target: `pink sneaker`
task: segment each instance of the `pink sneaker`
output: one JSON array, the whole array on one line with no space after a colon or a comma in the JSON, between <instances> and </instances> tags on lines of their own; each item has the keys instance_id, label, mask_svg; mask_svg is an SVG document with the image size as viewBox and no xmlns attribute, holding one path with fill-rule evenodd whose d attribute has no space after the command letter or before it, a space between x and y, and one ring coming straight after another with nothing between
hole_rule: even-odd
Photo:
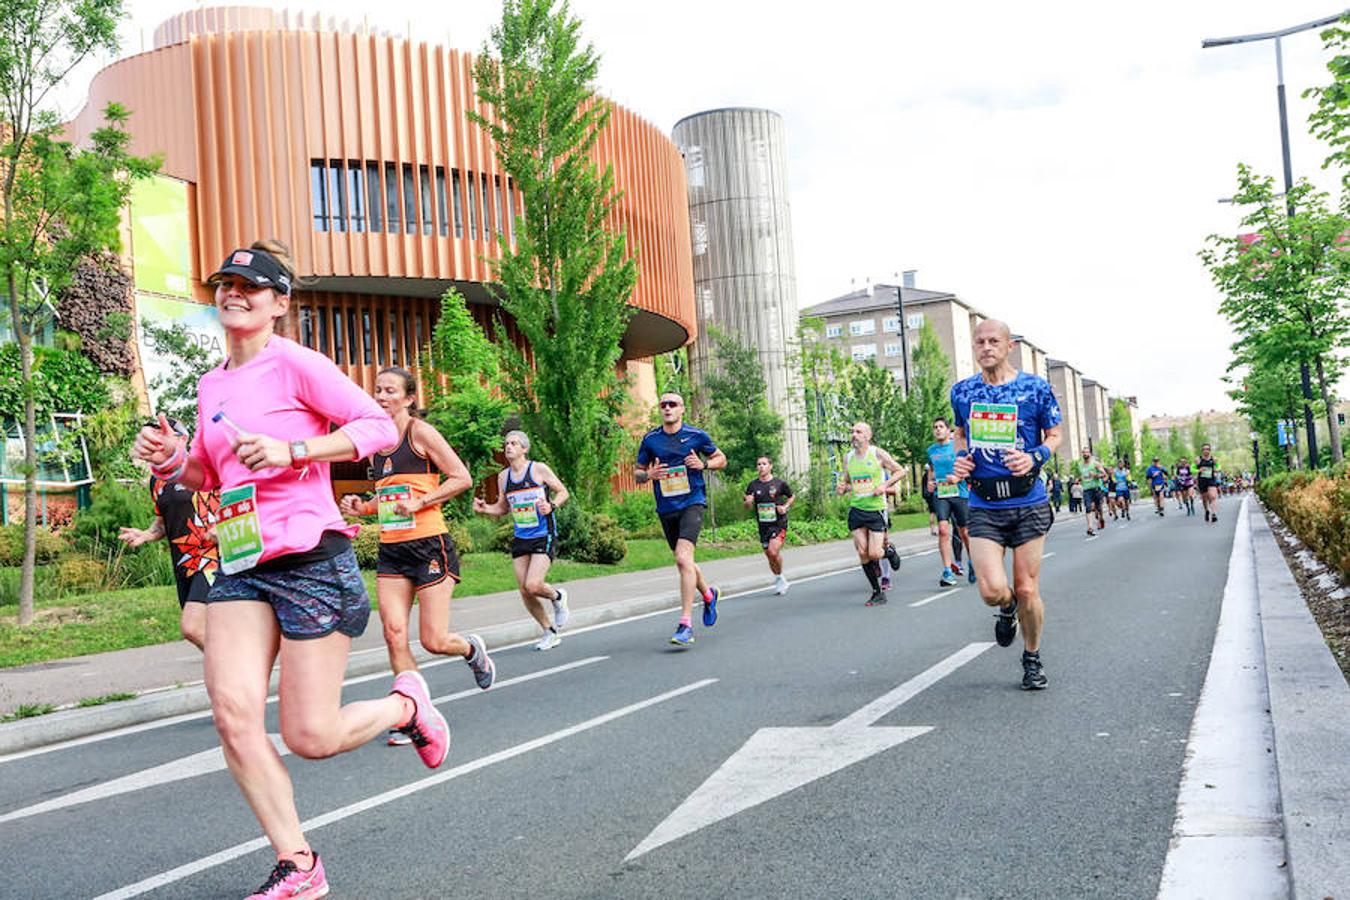
<instances>
[{"instance_id":1,"label":"pink sneaker","mask_svg":"<svg viewBox=\"0 0 1350 900\"><path fill-rule=\"evenodd\" d=\"M324 897L329 893L329 889L322 863L316 853L313 868L309 871L300 871L294 862L288 859L278 861L266 882L245 900L313 900Z\"/></svg>"},{"instance_id":2,"label":"pink sneaker","mask_svg":"<svg viewBox=\"0 0 1350 900\"><path fill-rule=\"evenodd\" d=\"M443 716L433 705L424 679L417 671L411 670L399 674L395 679L391 692L401 694L414 702L415 709L412 721L398 729L409 736L424 764L430 768L437 768L442 764L448 754L450 743L450 732L448 724Z\"/></svg>"}]
</instances>

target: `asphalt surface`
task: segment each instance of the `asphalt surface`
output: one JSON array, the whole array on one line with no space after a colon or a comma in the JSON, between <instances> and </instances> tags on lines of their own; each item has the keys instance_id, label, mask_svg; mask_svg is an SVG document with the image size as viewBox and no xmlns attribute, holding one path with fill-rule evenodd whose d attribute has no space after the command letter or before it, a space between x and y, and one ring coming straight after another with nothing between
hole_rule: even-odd
<instances>
[{"instance_id":1,"label":"asphalt surface","mask_svg":"<svg viewBox=\"0 0 1350 900\"><path fill-rule=\"evenodd\" d=\"M1045 897L1154 897L1167 851L1188 731L1210 654L1233 534L1234 502L1215 526L1174 512L1159 520L1137 504L1135 520L1086 541L1079 518L1053 529L1041 578L1048 611L1043 654L1050 687L1042 693L1020 691L1019 648L970 648L971 658L876 719L874 728L920 726L928 731L625 860L715 772L725 776L704 808L731 809L737 790L783 779L800 760L790 747L741 778L728 763L760 729L830 727L972 644L992 643L993 619L970 585L915 607L940 593L936 556L907 560L884 607L865 608L866 583L858 570L796 584L784 598L763 591L723 600L720 622L682 652L665 643L677 617L663 613L572 634L547 654L524 647L496 651L499 686L480 694L460 661L423 670L453 729L451 757L436 773L423 768L411 748L387 748L381 740L334 760L306 761L287 755L302 818L325 817L306 832L326 864L333 897ZM0 897L134 896L166 872L151 897L242 897L263 880L273 861L257 826L223 767L165 783L163 775L188 771L179 760L218 746L205 717L0 762ZM85 790L99 790L151 768L138 787L80 804L13 818L14 813ZM387 675L348 686L347 700L378 696L389 688Z\"/></svg>"}]
</instances>

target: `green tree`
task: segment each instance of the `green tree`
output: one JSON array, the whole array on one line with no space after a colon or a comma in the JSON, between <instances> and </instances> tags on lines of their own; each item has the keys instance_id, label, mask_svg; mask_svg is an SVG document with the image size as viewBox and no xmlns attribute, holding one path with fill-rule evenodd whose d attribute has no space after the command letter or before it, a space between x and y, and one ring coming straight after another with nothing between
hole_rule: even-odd
<instances>
[{"instance_id":1,"label":"green tree","mask_svg":"<svg viewBox=\"0 0 1350 900\"><path fill-rule=\"evenodd\" d=\"M501 446L503 433L512 405L495 389L500 383L500 369L497 350L473 317L459 291L451 287L442 297L441 310L431 336L429 359L433 375L428 386L430 401L427 418L445 437L465 463L475 481L490 475L496 470L494 454Z\"/></svg>"},{"instance_id":2,"label":"green tree","mask_svg":"<svg viewBox=\"0 0 1350 900\"><path fill-rule=\"evenodd\" d=\"M1131 419L1126 401L1120 398L1116 398L1112 400L1109 418L1113 444L1118 456L1126 459L1128 465L1132 467L1136 464L1136 449L1135 438L1131 426Z\"/></svg>"},{"instance_id":3,"label":"green tree","mask_svg":"<svg viewBox=\"0 0 1350 900\"><path fill-rule=\"evenodd\" d=\"M932 442L932 423L939 416L951 421L950 393L952 385L950 363L931 324L925 319L912 355L910 390L902 407L901 422L902 438L895 444L899 452L898 460L919 467L927 463L926 449Z\"/></svg>"},{"instance_id":4,"label":"green tree","mask_svg":"<svg viewBox=\"0 0 1350 900\"><path fill-rule=\"evenodd\" d=\"M1180 428L1174 427L1169 429L1166 452L1166 456L1170 463L1174 464L1180 457L1189 457L1191 453Z\"/></svg>"},{"instance_id":5,"label":"green tree","mask_svg":"<svg viewBox=\"0 0 1350 900\"><path fill-rule=\"evenodd\" d=\"M1326 66L1331 77L1330 84L1309 88L1302 96L1316 99L1316 107L1309 117L1310 132L1330 147L1331 151L1324 162L1323 168L1339 167L1343 169L1342 179L1344 184L1350 172L1350 31L1345 26L1350 24L1350 15L1320 33L1325 49L1332 54Z\"/></svg>"},{"instance_id":6,"label":"green tree","mask_svg":"<svg viewBox=\"0 0 1350 900\"><path fill-rule=\"evenodd\" d=\"M653 360L656 389L658 394L670 392L677 393L689 400L691 393L691 386L689 376L687 349L679 348L668 353L656 355Z\"/></svg>"},{"instance_id":7,"label":"green tree","mask_svg":"<svg viewBox=\"0 0 1350 900\"><path fill-rule=\"evenodd\" d=\"M746 473L754 471L757 458L763 454L778 462L783 444L783 417L770 409L766 398L767 384L757 352L743 345L734 337L714 327L709 327L706 336L713 344L714 365L704 380L702 388L707 402L716 443L727 457L725 477L733 482Z\"/></svg>"},{"instance_id":8,"label":"green tree","mask_svg":"<svg viewBox=\"0 0 1350 900\"><path fill-rule=\"evenodd\" d=\"M157 375L149 386L149 392L155 399L156 411L175 419L190 429L195 429L198 415L197 388L201 377L221 362L193 340L187 326L177 322L162 327L146 319L142 319L142 331L156 354L176 360L178 364L166 373Z\"/></svg>"},{"instance_id":9,"label":"green tree","mask_svg":"<svg viewBox=\"0 0 1350 900\"><path fill-rule=\"evenodd\" d=\"M825 324L820 318L806 317L799 322L798 339L791 359L801 372L810 461L806 475L807 481L805 496L798 503L805 506L806 518L817 518L825 515L833 489L833 474L843 465L838 453L847 440L848 423L844 407L848 370L852 363L836 348L824 340Z\"/></svg>"},{"instance_id":10,"label":"green tree","mask_svg":"<svg viewBox=\"0 0 1350 900\"><path fill-rule=\"evenodd\" d=\"M905 400L902 386L896 382L890 370L868 361L850 361L845 372L845 390L841 398L844 430L855 421L867 422L873 430L873 443L893 454L899 461L903 461L902 442L904 438L903 421Z\"/></svg>"},{"instance_id":11,"label":"green tree","mask_svg":"<svg viewBox=\"0 0 1350 900\"><path fill-rule=\"evenodd\" d=\"M580 43L580 22L555 0L504 0L502 17L474 68L477 98L490 109L490 116L471 111L468 117L491 135L499 161L522 193L526 215L515 222L516 247L498 233L499 260L488 261L497 283L491 288L529 345L521 350L499 329L505 389L518 406L523 423L561 477L580 494L598 503L606 494L626 437L619 422L625 385L617 370L638 271L623 228L615 225L617 194L610 165L601 172L591 155L610 118L610 103L594 92L599 58L592 45Z\"/></svg>"},{"instance_id":12,"label":"green tree","mask_svg":"<svg viewBox=\"0 0 1350 900\"><path fill-rule=\"evenodd\" d=\"M1192 458L1198 457L1203 446L1210 441L1208 436L1201 416L1197 414L1191 423L1189 431L1190 437L1190 443L1192 450Z\"/></svg>"}]
</instances>

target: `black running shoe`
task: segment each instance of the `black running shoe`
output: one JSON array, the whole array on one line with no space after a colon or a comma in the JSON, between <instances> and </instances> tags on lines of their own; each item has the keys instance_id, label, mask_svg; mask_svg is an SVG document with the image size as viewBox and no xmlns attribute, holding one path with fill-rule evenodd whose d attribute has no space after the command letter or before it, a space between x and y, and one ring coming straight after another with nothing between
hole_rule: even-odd
<instances>
[{"instance_id":1,"label":"black running shoe","mask_svg":"<svg viewBox=\"0 0 1350 900\"><path fill-rule=\"evenodd\" d=\"M880 590L876 590L872 594L868 601L866 602L865 606L872 606L885 605L888 599L886 593Z\"/></svg>"},{"instance_id":2,"label":"black running shoe","mask_svg":"<svg viewBox=\"0 0 1350 900\"><path fill-rule=\"evenodd\" d=\"M1022 658L1024 673L1022 684L1022 690L1043 690L1047 685L1047 681L1040 658L1039 653L1032 654L1024 652Z\"/></svg>"},{"instance_id":3,"label":"black running shoe","mask_svg":"<svg viewBox=\"0 0 1350 900\"><path fill-rule=\"evenodd\" d=\"M1017 620L1016 616L1017 604L1015 597L1012 603L1009 607L1000 607L995 616L996 621L994 630L996 642L1002 647L1009 647L1016 636L1017 628Z\"/></svg>"},{"instance_id":4,"label":"black running shoe","mask_svg":"<svg viewBox=\"0 0 1350 900\"><path fill-rule=\"evenodd\" d=\"M893 544L885 544L884 552L885 556L893 571L898 571L901 567L901 558Z\"/></svg>"}]
</instances>

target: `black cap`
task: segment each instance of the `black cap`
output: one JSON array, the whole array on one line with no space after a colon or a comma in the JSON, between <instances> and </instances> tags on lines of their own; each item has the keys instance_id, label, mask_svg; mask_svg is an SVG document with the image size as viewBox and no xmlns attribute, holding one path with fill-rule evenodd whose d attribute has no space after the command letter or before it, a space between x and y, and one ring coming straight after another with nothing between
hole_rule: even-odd
<instances>
[{"instance_id":1,"label":"black cap","mask_svg":"<svg viewBox=\"0 0 1350 900\"><path fill-rule=\"evenodd\" d=\"M215 284L223 275L236 274L244 277L259 287L271 287L279 293L290 295L291 289L291 280L277 259L266 251L253 249L238 249L231 252L219 269L206 280L208 284Z\"/></svg>"}]
</instances>

